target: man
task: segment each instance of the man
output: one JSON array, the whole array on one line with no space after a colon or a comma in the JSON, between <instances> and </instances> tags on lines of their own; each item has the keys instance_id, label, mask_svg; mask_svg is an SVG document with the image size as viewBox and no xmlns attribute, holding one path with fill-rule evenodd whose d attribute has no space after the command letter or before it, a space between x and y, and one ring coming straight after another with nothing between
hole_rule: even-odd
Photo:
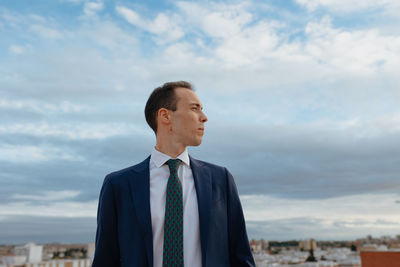
<instances>
[{"instance_id":1,"label":"man","mask_svg":"<svg viewBox=\"0 0 400 267\"><path fill-rule=\"evenodd\" d=\"M202 104L194 92L190 83L182 81L166 83L153 91L148 100L145 109L146 120L156 135L156 144L150 157L137 165L106 175L100 195L97 221L96 248L93 267L175 266L198 267L255 266L249 246L242 209L234 181L230 173L225 168L194 159L188 155L187 146L197 146L201 144L207 118L202 110Z\"/></svg>"}]
</instances>

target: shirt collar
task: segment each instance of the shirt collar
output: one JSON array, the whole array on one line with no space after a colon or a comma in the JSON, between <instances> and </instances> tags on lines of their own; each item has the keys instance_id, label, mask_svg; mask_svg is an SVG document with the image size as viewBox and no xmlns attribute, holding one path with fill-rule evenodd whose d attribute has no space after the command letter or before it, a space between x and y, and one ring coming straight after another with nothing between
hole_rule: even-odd
<instances>
[{"instance_id":1,"label":"shirt collar","mask_svg":"<svg viewBox=\"0 0 400 267\"><path fill-rule=\"evenodd\" d=\"M151 158L151 159L159 169L164 163L170 159L173 159L170 156L159 151L154 147L152 151ZM188 166L190 166L190 162L188 152L186 147L185 150L179 155L175 158L182 160L182 162Z\"/></svg>"}]
</instances>

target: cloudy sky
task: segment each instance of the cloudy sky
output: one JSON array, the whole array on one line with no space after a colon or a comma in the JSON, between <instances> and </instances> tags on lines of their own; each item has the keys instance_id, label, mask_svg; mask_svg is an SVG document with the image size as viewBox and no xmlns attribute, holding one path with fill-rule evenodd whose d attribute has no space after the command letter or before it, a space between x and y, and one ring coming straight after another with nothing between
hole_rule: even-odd
<instances>
[{"instance_id":1,"label":"cloudy sky","mask_svg":"<svg viewBox=\"0 0 400 267\"><path fill-rule=\"evenodd\" d=\"M194 84L208 118L203 144L199 147L188 149L192 156L227 167L235 177L245 212L250 238L277 240L315 238L320 240L360 238L370 234L375 236L400 234L400 1L391 0L185 1L106 1L61 0L55 1L1 0L0 8L0 243L43 242L93 242L95 237L98 194L105 174L135 164L149 155L154 144L154 135L145 123L143 111L145 102L152 89L167 81L188 80Z\"/></svg>"}]
</instances>

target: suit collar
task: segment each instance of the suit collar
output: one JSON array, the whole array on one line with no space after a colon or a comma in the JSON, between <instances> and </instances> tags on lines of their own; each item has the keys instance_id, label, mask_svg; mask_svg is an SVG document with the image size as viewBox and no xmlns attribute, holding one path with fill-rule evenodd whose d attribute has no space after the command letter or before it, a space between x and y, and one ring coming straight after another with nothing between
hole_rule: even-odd
<instances>
[{"instance_id":1,"label":"suit collar","mask_svg":"<svg viewBox=\"0 0 400 267\"><path fill-rule=\"evenodd\" d=\"M152 153L150 159L153 162L157 168L161 167L164 163L170 159L172 159L173 158L168 155L163 153L154 148L153 147ZM184 163L189 166L190 166L190 161L187 149L185 149L181 154L176 157L176 158L181 160Z\"/></svg>"},{"instance_id":2,"label":"suit collar","mask_svg":"<svg viewBox=\"0 0 400 267\"><path fill-rule=\"evenodd\" d=\"M150 157L149 155L146 159L139 163L133 166L132 165L132 170L133 170L138 173L142 173L144 171L148 170L150 158Z\"/></svg>"}]
</instances>

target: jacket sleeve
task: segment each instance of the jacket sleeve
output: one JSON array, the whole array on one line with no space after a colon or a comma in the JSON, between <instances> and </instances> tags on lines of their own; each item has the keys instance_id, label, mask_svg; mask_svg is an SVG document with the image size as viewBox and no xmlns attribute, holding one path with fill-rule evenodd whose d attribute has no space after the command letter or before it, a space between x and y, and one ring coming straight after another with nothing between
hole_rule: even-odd
<instances>
[{"instance_id":1,"label":"jacket sleeve","mask_svg":"<svg viewBox=\"0 0 400 267\"><path fill-rule=\"evenodd\" d=\"M233 178L229 171L225 169L227 177L227 199L228 221L228 229L229 249L230 265L234 267L255 266L255 263L251 252L247 235L245 221L242 208L239 197L237 189Z\"/></svg>"},{"instance_id":2,"label":"jacket sleeve","mask_svg":"<svg viewBox=\"0 0 400 267\"><path fill-rule=\"evenodd\" d=\"M100 194L98 207L97 220L96 242L95 247L95 253L92 267L109 267L111 266L116 267L120 266L120 259L118 242L117 219L117 213L114 192L110 177L106 175Z\"/></svg>"}]
</instances>

